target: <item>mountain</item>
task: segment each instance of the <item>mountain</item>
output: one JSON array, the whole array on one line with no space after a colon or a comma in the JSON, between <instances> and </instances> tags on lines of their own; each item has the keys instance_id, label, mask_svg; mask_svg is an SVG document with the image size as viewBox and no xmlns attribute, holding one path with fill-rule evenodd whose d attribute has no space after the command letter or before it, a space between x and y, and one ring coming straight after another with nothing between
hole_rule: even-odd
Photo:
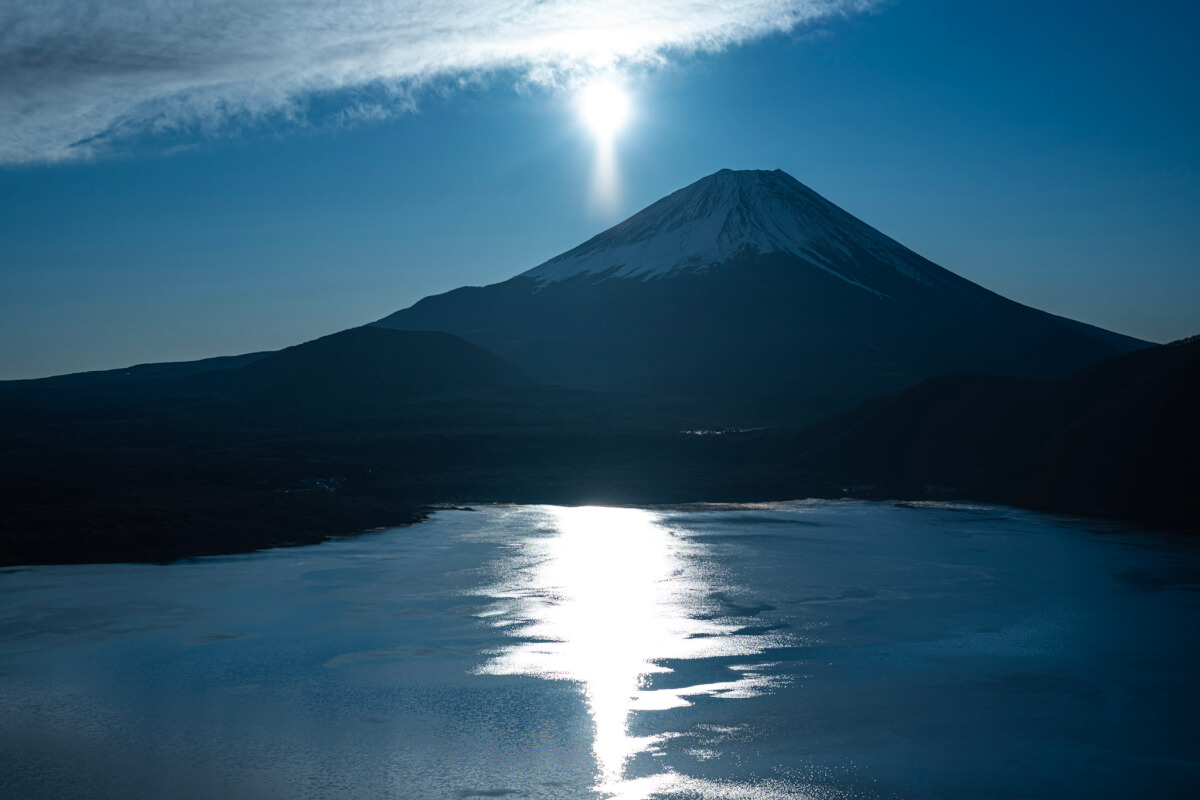
<instances>
[{"instance_id":1,"label":"mountain","mask_svg":"<svg viewBox=\"0 0 1200 800\"><path fill-rule=\"evenodd\" d=\"M432 331L403 331L359 326L280 350L186 362L154 364L29 380L0 382L0 409L6 400L22 404L32 397L40 401L79 403L149 401L162 398L185 399L221 398L225 399L295 401L314 399L350 401L480 392L530 384L530 379L511 363L493 353L448 333Z\"/></svg>"},{"instance_id":2,"label":"mountain","mask_svg":"<svg viewBox=\"0 0 1200 800\"><path fill-rule=\"evenodd\" d=\"M466 287L424 299L373 324L382 328L449 331L509 359L533 376L546 381L606 391L639 392L677 399L681 407L734 423L797 423L848 407L878 393L899 390L931 375L966 371L1048 378L1060 377L1100 359L1144 346L1143 342L1022 306L943 269L854 217L783 172L722 170L662 199L583 244L507 281L483 287Z\"/></svg>"},{"instance_id":3,"label":"mountain","mask_svg":"<svg viewBox=\"0 0 1200 800\"><path fill-rule=\"evenodd\" d=\"M891 497L924 497L930 484L956 488L958 496L1195 527L1200 377L1195 343L1157 347L1015 304L936 266L849 215L781 172L721 172L676 193L567 253L502 283L430 297L381 321L273 352L0 384L0 564L116 559L160 560L304 542L419 518L428 503L502 502L583 504L751 501L840 494L846 484L873 483Z\"/></svg>"},{"instance_id":4,"label":"mountain","mask_svg":"<svg viewBox=\"0 0 1200 800\"><path fill-rule=\"evenodd\" d=\"M520 370L497 355L450 334L432 331L402 331L360 326L271 353L236 368L204 373L188 379L188 386L198 393L217 393L263 397L294 398L300 396L343 398L370 396L416 396L486 391L530 383Z\"/></svg>"},{"instance_id":5,"label":"mountain","mask_svg":"<svg viewBox=\"0 0 1200 800\"><path fill-rule=\"evenodd\" d=\"M6 381L0 381L0 391L35 387L39 389L59 388L78 391L127 389L135 391L140 387L148 384L244 366L269 355L269 350L239 355L216 357L184 362L169 362L149 363L114 369L89 371L41 378Z\"/></svg>"},{"instance_id":6,"label":"mountain","mask_svg":"<svg viewBox=\"0 0 1200 800\"><path fill-rule=\"evenodd\" d=\"M894 395L883 397L803 431L793 440L794 465L835 480L884 486L902 496L919 496L931 485L959 495L1058 511L1105 515L1157 525L1195 527L1200 524L1200 421L1200 336L1174 343L1143 349L1107 359L1058 381L1042 381L1003 376L957 375L935 377Z\"/></svg>"},{"instance_id":7,"label":"mountain","mask_svg":"<svg viewBox=\"0 0 1200 800\"><path fill-rule=\"evenodd\" d=\"M447 333L354 328L275 352L178 364L162 364L37 380L0 382L0 564L171 558L304 542L419 518L418 506L448 484L462 486L461 472L498 473L495 461L520 448L530 429L554 421L558 406L575 398L532 384L518 369L492 353Z\"/></svg>"}]
</instances>

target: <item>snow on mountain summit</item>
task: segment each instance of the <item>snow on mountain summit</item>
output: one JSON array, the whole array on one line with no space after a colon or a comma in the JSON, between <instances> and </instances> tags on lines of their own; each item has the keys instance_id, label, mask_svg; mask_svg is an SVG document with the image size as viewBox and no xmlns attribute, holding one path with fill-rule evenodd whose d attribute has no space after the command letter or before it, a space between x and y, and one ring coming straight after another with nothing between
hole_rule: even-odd
<instances>
[{"instance_id":1,"label":"snow on mountain summit","mask_svg":"<svg viewBox=\"0 0 1200 800\"><path fill-rule=\"evenodd\" d=\"M609 277L648 279L705 269L753 253L788 253L817 268L877 295L882 294L872 287L871 272L883 266L922 283L932 283L924 259L828 201L783 171L724 170L671 194L583 244L522 274L550 284L584 274L605 274Z\"/></svg>"}]
</instances>

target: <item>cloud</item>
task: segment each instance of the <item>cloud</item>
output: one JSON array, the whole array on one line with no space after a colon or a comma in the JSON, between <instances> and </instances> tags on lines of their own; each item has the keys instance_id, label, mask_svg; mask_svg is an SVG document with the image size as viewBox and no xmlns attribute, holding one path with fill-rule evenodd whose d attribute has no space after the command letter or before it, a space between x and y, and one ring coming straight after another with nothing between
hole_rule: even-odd
<instances>
[{"instance_id":1,"label":"cloud","mask_svg":"<svg viewBox=\"0 0 1200 800\"><path fill-rule=\"evenodd\" d=\"M558 86L593 70L662 63L677 55L713 51L871 7L873 0L413 0L9 0L0 7L0 163L43 162L96 156L136 137L170 134L211 134L265 122L303 124L315 104L330 102L341 116L381 116L412 108L414 93L436 82L472 79L505 69L519 73L520 80Z\"/></svg>"}]
</instances>

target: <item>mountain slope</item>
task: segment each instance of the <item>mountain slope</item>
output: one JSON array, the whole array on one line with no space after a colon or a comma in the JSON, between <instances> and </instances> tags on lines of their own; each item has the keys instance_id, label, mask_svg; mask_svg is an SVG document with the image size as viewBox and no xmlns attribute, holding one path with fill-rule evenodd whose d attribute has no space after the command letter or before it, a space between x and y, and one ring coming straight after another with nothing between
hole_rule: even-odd
<instances>
[{"instance_id":1,"label":"mountain slope","mask_svg":"<svg viewBox=\"0 0 1200 800\"><path fill-rule=\"evenodd\" d=\"M328 418L352 418L366 407L386 407L399 401L431 399L452 395L482 399L500 393L531 386L531 380L517 367L494 353L448 333L432 331L402 331L360 326L277 351L174 364L160 364L34 380L0 382L0 412L19 416L28 422L61 418L98 419L153 417L220 419L235 406L244 414L276 419L283 412L315 413Z\"/></svg>"},{"instance_id":2,"label":"mountain slope","mask_svg":"<svg viewBox=\"0 0 1200 800\"><path fill-rule=\"evenodd\" d=\"M284 397L307 396L351 397L366 394L382 394L406 396L483 391L530 382L516 367L492 353L452 335L433 331L400 331L360 326L277 351L238 368L206 373L193 378L191 384L197 392L212 391Z\"/></svg>"},{"instance_id":3,"label":"mountain slope","mask_svg":"<svg viewBox=\"0 0 1200 800\"><path fill-rule=\"evenodd\" d=\"M964 495L1060 511L1110 515L1161 525L1200 526L1200 423L1194 410L1200 407L1200 338L1141 350L1110 358L1059 381L1038 381L999 376L961 375L934 377L896 395L877 399L798 434L792 446L804 468L842 481L885 484L909 495L928 485L953 487Z\"/></svg>"},{"instance_id":4,"label":"mountain slope","mask_svg":"<svg viewBox=\"0 0 1200 800\"><path fill-rule=\"evenodd\" d=\"M42 378L7 381L0 381L0 391L37 387L41 389L59 388L81 391L91 391L98 390L116 392L126 391L137 392L149 384L244 366L271 354L269 350L239 355L215 357L192 361L147 363L122 368L73 373Z\"/></svg>"},{"instance_id":5,"label":"mountain slope","mask_svg":"<svg viewBox=\"0 0 1200 800\"><path fill-rule=\"evenodd\" d=\"M863 223L782 172L722 171L668 196L576 248L507 281L484 287L469 287L425 299L374 324L385 328L450 331L512 360L536 378L595 389L646 392L676 398L702 416L741 422L796 423L842 409L873 395L902 388L933 374L968 371L1056 378L1102 358L1137 348L1145 343L1018 305L944 270Z\"/></svg>"}]
</instances>

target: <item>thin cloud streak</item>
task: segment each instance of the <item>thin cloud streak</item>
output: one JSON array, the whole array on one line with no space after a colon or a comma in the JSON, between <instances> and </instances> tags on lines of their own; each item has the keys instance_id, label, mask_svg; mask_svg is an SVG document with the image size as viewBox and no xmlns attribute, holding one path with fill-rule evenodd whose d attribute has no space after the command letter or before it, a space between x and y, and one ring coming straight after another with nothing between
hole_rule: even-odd
<instances>
[{"instance_id":1,"label":"thin cloud streak","mask_svg":"<svg viewBox=\"0 0 1200 800\"><path fill-rule=\"evenodd\" d=\"M335 98L337 118L385 116L412 109L416 90L435 82L510 70L532 84L563 85L596 70L660 64L677 55L714 51L825 20L870 9L877 0L485 0L123 0L15 0L0 7L0 164L58 161L104 154L137 136L177 133L214 135L231 129L268 123L305 124L312 100L347 91L362 93L366 98Z\"/></svg>"}]
</instances>

